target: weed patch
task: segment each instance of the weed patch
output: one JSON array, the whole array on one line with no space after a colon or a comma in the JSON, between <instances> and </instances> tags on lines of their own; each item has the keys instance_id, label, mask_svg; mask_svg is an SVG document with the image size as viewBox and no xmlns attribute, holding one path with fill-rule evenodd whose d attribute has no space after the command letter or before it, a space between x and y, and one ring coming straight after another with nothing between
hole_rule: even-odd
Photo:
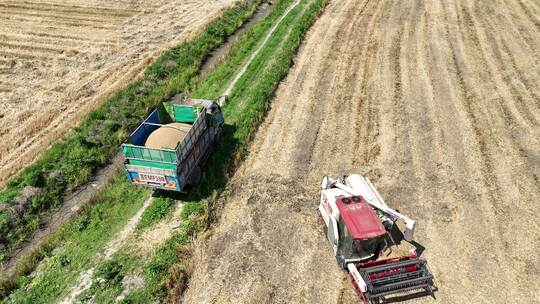
<instances>
[{"instance_id":1,"label":"weed patch","mask_svg":"<svg viewBox=\"0 0 540 304\"><path fill-rule=\"evenodd\" d=\"M155 198L151 205L143 212L141 219L137 225L136 229L139 230L149 227L155 224L165 217L174 206L176 201L171 198Z\"/></svg>"}]
</instances>

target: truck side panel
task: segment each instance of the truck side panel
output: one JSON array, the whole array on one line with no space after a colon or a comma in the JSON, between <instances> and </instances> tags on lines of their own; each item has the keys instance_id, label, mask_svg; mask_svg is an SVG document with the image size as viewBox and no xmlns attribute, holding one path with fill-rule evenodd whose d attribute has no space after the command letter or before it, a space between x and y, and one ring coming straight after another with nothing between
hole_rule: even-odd
<instances>
[{"instance_id":1,"label":"truck side panel","mask_svg":"<svg viewBox=\"0 0 540 304\"><path fill-rule=\"evenodd\" d=\"M212 144L214 137L214 128L206 128L203 132L198 141L194 145L194 147L191 152L184 160L179 167L178 172L181 180L187 182L191 174L196 167L196 166L201 165L202 160L211 149L210 145Z\"/></svg>"},{"instance_id":2,"label":"truck side panel","mask_svg":"<svg viewBox=\"0 0 540 304\"><path fill-rule=\"evenodd\" d=\"M182 141L178 145L176 149L176 158L178 161L180 164L191 151L193 146L199 139L201 133L207 129L207 115L205 111L202 111L197 118L193 123L192 128L188 132Z\"/></svg>"}]
</instances>

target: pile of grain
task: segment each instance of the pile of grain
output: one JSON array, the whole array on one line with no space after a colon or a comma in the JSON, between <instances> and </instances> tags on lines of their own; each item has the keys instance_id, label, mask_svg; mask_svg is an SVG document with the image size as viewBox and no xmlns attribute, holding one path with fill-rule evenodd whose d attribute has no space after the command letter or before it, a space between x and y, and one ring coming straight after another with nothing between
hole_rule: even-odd
<instances>
[{"instance_id":1,"label":"pile of grain","mask_svg":"<svg viewBox=\"0 0 540 304\"><path fill-rule=\"evenodd\" d=\"M191 124L177 123L170 123L159 128L150 134L146 140L145 146L151 148L164 148L175 149L177 144L183 139L191 127Z\"/></svg>"}]
</instances>

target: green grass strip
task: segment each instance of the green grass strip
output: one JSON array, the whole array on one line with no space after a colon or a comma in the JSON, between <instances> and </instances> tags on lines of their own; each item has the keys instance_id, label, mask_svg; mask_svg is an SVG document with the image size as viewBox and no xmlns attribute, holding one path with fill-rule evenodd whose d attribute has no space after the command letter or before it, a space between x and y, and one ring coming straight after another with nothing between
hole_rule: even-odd
<instances>
[{"instance_id":1,"label":"green grass strip","mask_svg":"<svg viewBox=\"0 0 540 304\"><path fill-rule=\"evenodd\" d=\"M92 206L55 234L50 243L50 248L56 248L48 253L36 275L32 274L19 277L16 286L27 286L31 283L31 288L20 288L14 291L4 302L9 303L50 303L54 300L67 295L70 289L66 289L66 282L75 283L83 270L96 263L96 253L104 250L105 246L109 240L125 226L127 222L141 207L144 201L152 192L148 189L140 188L134 189L123 176L118 176L111 185L107 186Z\"/></svg>"},{"instance_id":2,"label":"green grass strip","mask_svg":"<svg viewBox=\"0 0 540 304\"><path fill-rule=\"evenodd\" d=\"M148 261L131 250L121 250L109 261L91 261L84 264L76 264L72 270L80 272L94 265L99 267L108 279L98 284L95 281L89 291L81 296L81 300L91 298L98 303L110 303L123 290L117 283L119 277L139 270L145 282L144 287L128 293L124 299L123 303L146 303L164 298L171 283L180 284L186 277L182 262L182 253L178 250L178 246L189 243L194 234L202 230L206 224L203 215L209 208L206 202L215 198L215 191L225 185L227 175L235 167L235 155L244 154L255 129L261 121L277 86L289 70L294 56L306 31L324 7L326 0L304 0L302 5L297 7L274 34L265 49L255 59L234 90L229 103L224 107L227 123L223 143L210 159L202 185L181 199L193 201L185 205L182 217L184 223L181 230L156 249ZM50 261L45 261L43 269L39 269L37 278L33 274L20 277L18 283L19 288L5 302L16 303L46 303L65 295L66 287L73 285L68 274L63 281L56 274L57 268L52 267ZM251 47L244 48L243 43L253 35L263 37L262 23L248 32L247 38L238 42L227 57L213 73L227 72L223 67L229 64L234 69L228 60L237 59L237 68L250 52L256 45L256 40ZM51 248L56 247L50 258L61 260L59 264L71 265L72 256L79 257L73 250L63 258L61 253L72 243L84 248L86 244L79 244L80 235L74 234L61 238L54 238ZM220 79L212 73L201 82L197 93L203 96L212 93L202 88L218 88L223 79L233 77L234 71L229 71L228 76ZM165 216L170 207L162 208L167 202L158 202L154 211L149 212L143 228L150 227ZM89 230L85 213L70 225L70 231L76 229L80 233ZM104 246L104 242L84 252L90 256ZM122 174L111 187L115 187L117 183L126 183ZM144 190L129 188L135 192ZM132 211L125 214L128 219ZM149 194L142 194L143 199ZM103 223L106 230L108 223ZM102 236L108 233L101 231ZM276 12L281 7L276 6ZM173 76L169 79L179 79ZM42 283L51 281L51 284ZM266 27L271 26L271 21Z\"/></svg>"},{"instance_id":3,"label":"green grass strip","mask_svg":"<svg viewBox=\"0 0 540 304\"><path fill-rule=\"evenodd\" d=\"M55 144L35 162L9 181L6 186L0 193L0 205L14 206L23 188L29 186L38 187L40 192L32 197L28 207L24 212L15 216L8 209L0 211L0 262L38 227L42 218L50 211L61 204L65 195L91 180L97 169L108 164L113 155L117 153L119 145L126 140L129 134L158 102L165 101L179 92L190 92L199 70L206 58L251 16L262 0L246 0L227 10L221 18L209 24L205 30L190 41L181 44L162 55L156 62L152 64L139 80L109 97L105 103L91 112L80 125L68 133L63 140Z\"/></svg>"},{"instance_id":4,"label":"green grass strip","mask_svg":"<svg viewBox=\"0 0 540 304\"><path fill-rule=\"evenodd\" d=\"M274 46L274 51L262 52L252 63L252 72L245 75L233 93L232 98L225 108L227 115L228 122L234 124L232 136L225 138L221 149L215 152L210 160L209 168L217 168L225 161L227 168L232 168L235 164L230 156L235 153L242 153L247 147L254 133L249 131L254 130L261 122L277 87L280 81L286 76L301 42L306 32L326 6L327 0L304 0L308 4L299 7L283 25L287 30L278 30L272 39L281 40L281 43L273 42L268 44ZM154 256L143 266L144 287L128 293L122 303L145 303L171 295L185 288L187 277L182 250L177 249L191 241L189 236L194 235L203 229L208 218L199 217L188 222L180 233L173 236L161 246L155 250ZM221 184L220 176L211 176L205 179L201 188L206 187L210 189L217 184ZM196 210L212 208L207 204L211 199L200 202L204 205ZM202 84L202 88L215 87L211 84ZM217 67L216 74L221 69ZM233 149L229 148L232 144Z\"/></svg>"},{"instance_id":5,"label":"green grass strip","mask_svg":"<svg viewBox=\"0 0 540 304\"><path fill-rule=\"evenodd\" d=\"M268 17L261 21L242 36L242 38L233 45L225 57L212 71L197 82L194 94L194 97L198 97L217 96L223 93L236 74L242 67L247 60L260 43L262 43L263 38L278 19L282 16L294 0L274 2L272 10Z\"/></svg>"}]
</instances>

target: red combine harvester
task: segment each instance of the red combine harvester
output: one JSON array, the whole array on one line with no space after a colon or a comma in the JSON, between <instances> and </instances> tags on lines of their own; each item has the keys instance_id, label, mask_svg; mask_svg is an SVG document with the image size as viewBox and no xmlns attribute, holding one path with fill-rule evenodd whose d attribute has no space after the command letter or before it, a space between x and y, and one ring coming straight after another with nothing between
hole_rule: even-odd
<instances>
[{"instance_id":1,"label":"red combine harvester","mask_svg":"<svg viewBox=\"0 0 540 304\"><path fill-rule=\"evenodd\" d=\"M321 198L319 210L326 225L325 230L326 236L332 247L339 265L350 272L354 288L362 303L376 303L388 296L406 293L408 297L423 294L433 294L433 277L427 266L427 262L417 256L416 247L410 243L413 238L415 222L397 211L389 208L369 180L356 174L335 179L324 176L321 185ZM404 240L397 240L393 235L398 225L398 219L405 223Z\"/></svg>"}]
</instances>

